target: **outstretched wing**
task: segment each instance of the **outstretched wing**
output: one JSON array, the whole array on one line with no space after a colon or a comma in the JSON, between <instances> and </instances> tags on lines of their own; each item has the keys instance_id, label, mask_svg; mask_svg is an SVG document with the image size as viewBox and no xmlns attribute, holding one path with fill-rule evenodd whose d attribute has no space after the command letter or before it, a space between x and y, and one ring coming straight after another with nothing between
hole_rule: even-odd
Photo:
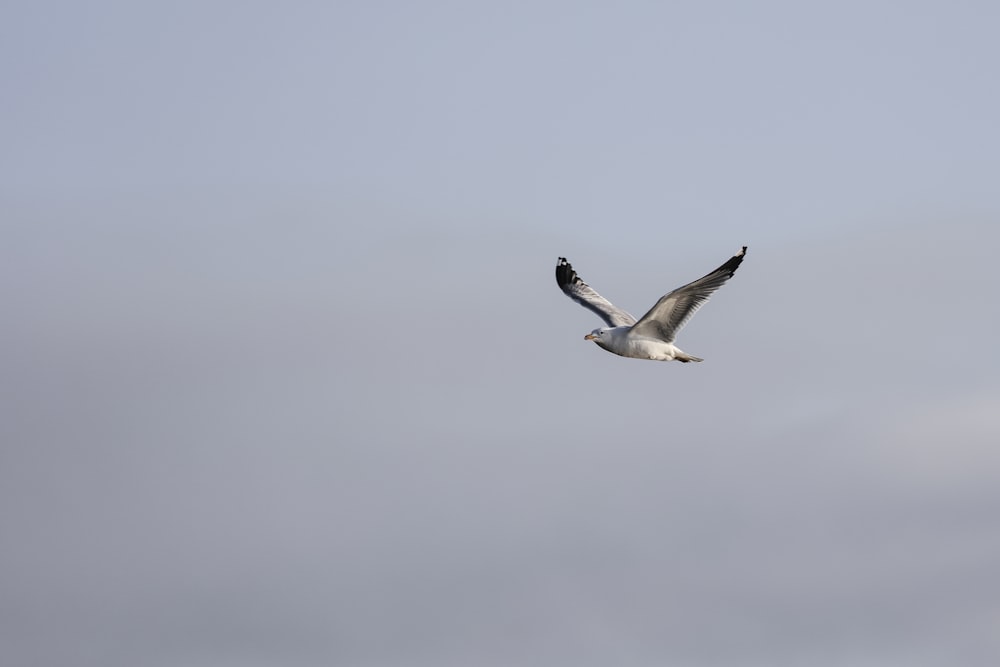
<instances>
[{"instance_id":1,"label":"outstretched wing","mask_svg":"<svg viewBox=\"0 0 1000 667\"><path fill-rule=\"evenodd\" d=\"M632 315L625 311L616 307L585 283L580 278L566 259L560 256L555 272L557 283L562 291L573 300L594 312L612 327L632 325L637 321Z\"/></svg>"},{"instance_id":2,"label":"outstretched wing","mask_svg":"<svg viewBox=\"0 0 1000 667\"><path fill-rule=\"evenodd\" d=\"M744 259L747 247L743 245L742 249L720 267L701 278L674 290L662 297L633 327L632 334L660 339L666 342L673 342L678 332L704 303L708 300L710 296L731 278Z\"/></svg>"}]
</instances>

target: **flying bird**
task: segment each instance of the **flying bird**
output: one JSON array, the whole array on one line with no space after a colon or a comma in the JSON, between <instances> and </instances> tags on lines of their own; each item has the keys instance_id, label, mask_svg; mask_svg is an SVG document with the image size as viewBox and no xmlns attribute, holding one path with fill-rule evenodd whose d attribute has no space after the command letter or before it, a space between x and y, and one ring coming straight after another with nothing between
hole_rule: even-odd
<instances>
[{"instance_id":1,"label":"flying bird","mask_svg":"<svg viewBox=\"0 0 1000 667\"><path fill-rule=\"evenodd\" d=\"M743 246L736 254L718 268L703 277L666 294L639 320L611 303L583 281L565 258L559 257L555 272L557 284L567 296L600 316L609 326L595 329L584 337L607 351L626 357L663 361L699 362L704 360L684 352L674 345L677 334L700 307L708 300L710 296L731 278L744 259L747 247Z\"/></svg>"}]
</instances>

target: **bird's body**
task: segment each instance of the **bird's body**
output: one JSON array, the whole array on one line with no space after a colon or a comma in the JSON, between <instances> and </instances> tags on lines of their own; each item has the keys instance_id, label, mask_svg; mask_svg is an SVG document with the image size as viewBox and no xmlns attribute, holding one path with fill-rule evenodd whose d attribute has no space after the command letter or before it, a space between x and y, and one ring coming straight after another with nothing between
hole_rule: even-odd
<instances>
[{"instance_id":1,"label":"bird's body","mask_svg":"<svg viewBox=\"0 0 1000 667\"><path fill-rule=\"evenodd\" d=\"M594 330L585 337L609 352L626 357L662 361L701 362L701 358L685 353L674 344L677 333L709 297L731 277L742 262L746 251L746 245L741 250L716 270L699 279L665 294L642 318L637 320L627 312L616 307L581 280L565 258L560 258L556 268L557 285L571 298L600 316L610 326Z\"/></svg>"},{"instance_id":2,"label":"bird's body","mask_svg":"<svg viewBox=\"0 0 1000 667\"><path fill-rule=\"evenodd\" d=\"M638 335L631 335L631 326L621 326L601 330L603 335L588 334L595 343L602 348L615 354L626 357L663 361L679 360L684 362L695 361L702 361L702 359L688 355L678 348L671 342Z\"/></svg>"}]
</instances>

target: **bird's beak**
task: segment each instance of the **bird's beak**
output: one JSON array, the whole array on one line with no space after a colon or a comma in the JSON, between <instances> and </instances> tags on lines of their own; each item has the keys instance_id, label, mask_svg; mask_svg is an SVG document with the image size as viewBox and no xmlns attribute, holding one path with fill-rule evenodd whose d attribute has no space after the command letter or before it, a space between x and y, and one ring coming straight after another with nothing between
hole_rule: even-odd
<instances>
[{"instance_id":1,"label":"bird's beak","mask_svg":"<svg viewBox=\"0 0 1000 667\"><path fill-rule=\"evenodd\" d=\"M588 334L583 338L586 340L593 340L597 337L592 334Z\"/></svg>"}]
</instances>

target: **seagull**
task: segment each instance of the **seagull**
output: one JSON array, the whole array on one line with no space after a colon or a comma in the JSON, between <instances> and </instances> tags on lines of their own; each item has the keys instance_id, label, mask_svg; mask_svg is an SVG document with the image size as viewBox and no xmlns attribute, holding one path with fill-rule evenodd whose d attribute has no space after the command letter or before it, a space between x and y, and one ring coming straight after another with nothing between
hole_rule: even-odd
<instances>
[{"instance_id":1,"label":"seagull","mask_svg":"<svg viewBox=\"0 0 1000 667\"><path fill-rule=\"evenodd\" d=\"M557 284L567 296L600 316L609 326L595 329L583 338L592 341L605 350L624 357L662 361L700 362L704 360L684 352L674 345L677 334L698 309L708 300L710 296L731 278L744 259L747 247L743 246L736 254L718 268L703 277L666 294L639 320L611 303L583 281L564 257L559 257L555 272Z\"/></svg>"}]
</instances>

